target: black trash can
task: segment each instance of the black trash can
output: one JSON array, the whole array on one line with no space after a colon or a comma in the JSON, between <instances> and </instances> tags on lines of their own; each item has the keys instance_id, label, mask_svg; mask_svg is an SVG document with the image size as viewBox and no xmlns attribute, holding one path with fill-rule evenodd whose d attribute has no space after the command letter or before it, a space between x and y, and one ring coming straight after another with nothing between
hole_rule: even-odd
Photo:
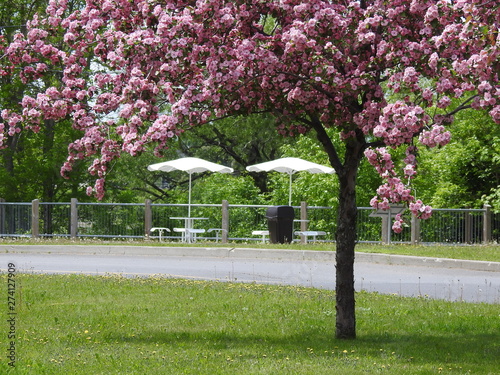
<instances>
[{"instance_id":1,"label":"black trash can","mask_svg":"<svg viewBox=\"0 0 500 375\"><path fill-rule=\"evenodd\" d=\"M275 206L273 207L269 207L266 212L266 217L268 220L268 226L270 239L270 243L290 243L293 238L293 230L294 210L292 206Z\"/></svg>"}]
</instances>

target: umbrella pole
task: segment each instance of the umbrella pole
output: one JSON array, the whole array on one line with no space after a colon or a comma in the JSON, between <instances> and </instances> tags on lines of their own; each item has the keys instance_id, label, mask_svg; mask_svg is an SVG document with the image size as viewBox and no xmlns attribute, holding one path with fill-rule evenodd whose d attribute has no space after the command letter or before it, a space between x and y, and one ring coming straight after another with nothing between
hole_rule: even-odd
<instances>
[{"instance_id":1,"label":"umbrella pole","mask_svg":"<svg viewBox=\"0 0 500 375\"><path fill-rule=\"evenodd\" d=\"M291 206L292 196L292 174L294 173L289 173L289 206Z\"/></svg>"},{"instance_id":2,"label":"umbrella pole","mask_svg":"<svg viewBox=\"0 0 500 375\"><path fill-rule=\"evenodd\" d=\"M188 216L190 219L191 215L191 183L192 183L191 179L192 173L189 173L189 182L188 199Z\"/></svg>"}]
</instances>

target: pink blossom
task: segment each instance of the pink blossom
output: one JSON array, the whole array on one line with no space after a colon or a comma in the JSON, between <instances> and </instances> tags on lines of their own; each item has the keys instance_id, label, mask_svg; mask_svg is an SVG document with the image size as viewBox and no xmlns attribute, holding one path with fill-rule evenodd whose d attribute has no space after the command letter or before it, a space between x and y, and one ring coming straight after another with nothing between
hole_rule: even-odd
<instances>
[{"instance_id":1,"label":"pink blossom","mask_svg":"<svg viewBox=\"0 0 500 375\"><path fill-rule=\"evenodd\" d=\"M440 125L432 125L431 130L426 130L422 132L418 140L423 144L429 147L443 146L449 143L451 136L450 132L445 130L444 126Z\"/></svg>"},{"instance_id":2,"label":"pink blossom","mask_svg":"<svg viewBox=\"0 0 500 375\"><path fill-rule=\"evenodd\" d=\"M409 164L405 166L404 171L405 176L409 177L413 177L416 173L415 167L416 166Z\"/></svg>"},{"instance_id":3,"label":"pink blossom","mask_svg":"<svg viewBox=\"0 0 500 375\"><path fill-rule=\"evenodd\" d=\"M490 83L486 81L482 81L478 86L478 91L481 92L488 91L492 89L492 87Z\"/></svg>"},{"instance_id":4,"label":"pink blossom","mask_svg":"<svg viewBox=\"0 0 500 375\"><path fill-rule=\"evenodd\" d=\"M445 116L430 118L428 109L436 105L445 110L451 105L451 98L468 98L480 93L471 103L473 109L485 109L500 124L498 73L498 51L488 32L498 20L498 9L493 6L485 7L481 1L430 2L426 0L372 2L364 9L359 1L339 2L312 0L307 2L250 0L239 4L219 1L173 2L87 0L84 6L70 13L67 0L49 0L45 16L37 16L26 26L26 35L17 34L9 46L0 40L0 49L5 58L0 61L0 74L8 79L18 77L36 91L40 82L52 82L47 75L59 70L63 77L54 87L40 90L22 101L20 111L6 112L0 147L5 144L5 138L26 128L36 130L41 119L72 119L75 128L84 135L70 146L69 165L79 158L93 158L99 161L90 170L99 180L92 192L102 198L108 165L124 151L136 155L151 143L159 153L170 138L181 133L192 124L203 124L214 118L244 113L269 112L279 116L278 132L288 135L307 132L313 125L333 129L343 142L358 142L367 159L384 180L375 204L385 207L391 202L413 202L409 187L402 183L415 177L418 171L415 145L433 147L445 145L451 139L447 128L450 118ZM392 161L391 151L398 148L409 148L402 165ZM263 27L262 19L274 20L276 28Z\"/></svg>"},{"instance_id":5,"label":"pink blossom","mask_svg":"<svg viewBox=\"0 0 500 375\"><path fill-rule=\"evenodd\" d=\"M392 230L396 233L400 233L403 231L404 225L404 221L401 214L397 214L399 215L396 215L394 222L392 226Z\"/></svg>"},{"instance_id":6,"label":"pink blossom","mask_svg":"<svg viewBox=\"0 0 500 375\"><path fill-rule=\"evenodd\" d=\"M438 70L437 69L439 58L438 54L435 52L430 56L428 65L434 70Z\"/></svg>"},{"instance_id":7,"label":"pink blossom","mask_svg":"<svg viewBox=\"0 0 500 375\"><path fill-rule=\"evenodd\" d=\"M410 203L409 208L412 213L417 217L421 219L427 219L431 217L432 213L432 208L429 206L424 205L421 200L418 200L413 203Z\"/></svg>"},{"instance_id":8,"label":"pink blossom","mask_svg":"<svg viewBox=\"0 0 500 375\"><path fill-rule=\"evenodd\" d=\"M451 100L448 96L444 96L440 98L437 104L438 108L446 108L451 104Z\"/></svg>"}]
</instances>

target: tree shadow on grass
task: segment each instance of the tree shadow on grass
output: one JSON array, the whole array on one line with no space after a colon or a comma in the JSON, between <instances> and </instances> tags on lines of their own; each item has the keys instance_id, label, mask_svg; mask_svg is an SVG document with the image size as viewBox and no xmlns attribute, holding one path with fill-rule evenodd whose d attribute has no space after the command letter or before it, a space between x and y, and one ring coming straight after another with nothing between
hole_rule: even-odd
<instances>
[{"instance_id":1,"label":"tree shadow on grass","mask_svg":"<svg viewBox=\"0 0 500 375\"><path fill-rule=\"evenodd\" d=\"M486 366L492 366L499 365L500 351L500 332L497 334L466 334L440 335L438 331L435 335L421 334L399 334L378 336L374 335L362 336L357 339L358 345L374 355L378 352L390 350L400 356L406 357L414 363L460 363L473 365L482 364Z\"/></svg>"},{"instance_id":2,"label":"tree shadow on grass","mask_svg":"<svg viewBox=\"0 0 500 375\"><path fill-rule=\"evenodd\" d=\"M294 335L276 334L261 334L257 332L253 334L213 330L200 330L190 329L169 331L165 329L160 329L129 336L114 335L110 340L134 344L153 344L172 345L172 349L185 348L191 348L196 351L202 348L210 348L216 350L234 350L261 353L267 351L290 353L303 353L313 348L316 356L331 356L332 352L343 353L354 353L358 356L368 356L375 359L385 357L391 352L396 361L410 361L415 364L434 363L438 365L445 363L457 363L473 367L479 364L486 367L498 365L500 356L500 334L476 334L430 335L408 334L360 335L354 340L341 340L335 339L333 333L328 334L322 329L310 329Z\"/></svg>"}]
</instances>

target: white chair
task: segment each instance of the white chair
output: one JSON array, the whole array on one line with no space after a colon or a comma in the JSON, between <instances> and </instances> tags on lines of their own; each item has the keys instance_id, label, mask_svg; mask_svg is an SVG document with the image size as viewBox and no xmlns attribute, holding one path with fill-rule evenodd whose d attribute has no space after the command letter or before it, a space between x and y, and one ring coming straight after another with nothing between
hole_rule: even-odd
<instances>
[{"instance_id":1,"label":"white chair","mask_svg":"<svg viewBox=\"0 0 500 375\"><path fill-rule=\"evenodd\" d=\"M267 230L254 230L253 232L252 230L252 235L261 235L262 237L262 242L265 242L266 238L266 236L269 236L269 231Z\"/></svg>"},{"instance_id":2,"label":"white chair","mask_svg":"<svg viewBox=\"0 0 500 375\"><path fill-rule=\"evenodd\" d=\"M196 242L197 234L205 233L205 229L184 228L173 228L174 232L182 233L181 234L181 241L189 243Z\"/></svg>"},{"instance_id":3,"label":"white chair","mask_svg":"<svg viewBox=\"0 0 500 375\"><path fill-rule=\"evenodd\" d=\"M218 242L220 238L220 235L224 229L218 228L211 228L207 230L207 233L214 232L215 232L216 242Z\"/></svg>"},{"instance_id":4,"label":"white chair","mask_svg":"<svg viewBox=\"0 0 500 375\"><path fill-rule=\"evenodd\" d=\"M159 233L159 241L161 242L162 240L163 232L170 232L170 230L169 228L161 227L154 227L150 229L150 233L155 232L153 231L158 231Z\"/></svg>"},{"instance_id":5,"label":"white chair","mask_svg":"<svg viewBox=\"0 0 500 375\"><path fill-rule=\"evenodd\" d=\"M315 241L316 241L317 236L322 236L326 235L326 232L324 231L294 231L295 235L298 235L304 238L306 244L308 241L308 237L312 237L314 242Z\"/></svg>"}]
</instances>

